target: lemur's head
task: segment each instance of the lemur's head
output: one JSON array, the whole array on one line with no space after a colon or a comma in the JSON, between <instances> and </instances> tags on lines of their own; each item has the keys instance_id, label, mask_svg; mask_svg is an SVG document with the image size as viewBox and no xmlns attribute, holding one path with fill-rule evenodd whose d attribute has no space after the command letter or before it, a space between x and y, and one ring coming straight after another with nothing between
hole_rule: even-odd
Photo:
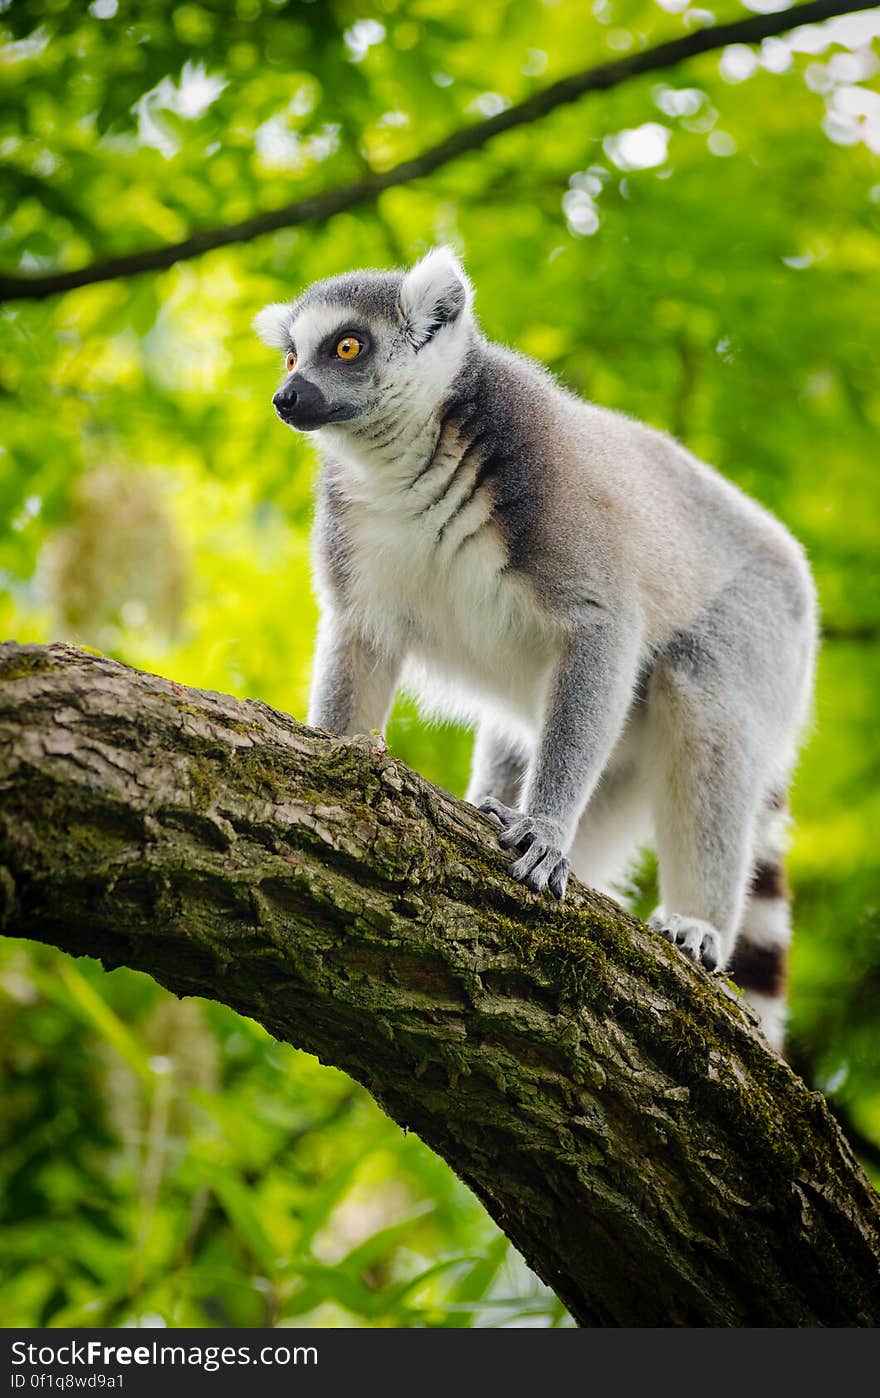
<instances>
[{"instance_id":1,"label":"lemur's head","mask_svg":"<svg viewBox=\"0 0 880 1398\"><path fill-rule=\"evenodd\" d=\"M262 341L285 352L286 377L272 400L279 417L295 429L307 431L360 419L381 420L406 396L410 406L429 410L444 396L461 367L472 330L472 290L463 268L451 249L440 246L407 271L357 271L315 283L292 302L269 305L255 318L255 328Z\"/></svg>"}]
</instances>

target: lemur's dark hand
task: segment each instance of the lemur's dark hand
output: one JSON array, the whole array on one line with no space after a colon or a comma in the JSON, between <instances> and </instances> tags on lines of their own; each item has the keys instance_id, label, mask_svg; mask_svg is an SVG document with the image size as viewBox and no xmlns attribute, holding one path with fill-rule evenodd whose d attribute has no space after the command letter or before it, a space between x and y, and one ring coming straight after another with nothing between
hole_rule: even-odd
<instances>
[{"instance_id":1,"label":"lemur's dark hand","mask_svg":"<svg viewBox=\"0 0 880 1398\"><path fill-rule=\"evenodd\" d=\"M560 848L561 833L555 823L546 818L528 816L490 796L480 803L479 809L497 820L502 828L497 840L502 848L520 851L520 857L511 865L510 874L535 892L540 893L547 887L559 900L565 896L570 864Z\"/></svg>"}]
</instances>

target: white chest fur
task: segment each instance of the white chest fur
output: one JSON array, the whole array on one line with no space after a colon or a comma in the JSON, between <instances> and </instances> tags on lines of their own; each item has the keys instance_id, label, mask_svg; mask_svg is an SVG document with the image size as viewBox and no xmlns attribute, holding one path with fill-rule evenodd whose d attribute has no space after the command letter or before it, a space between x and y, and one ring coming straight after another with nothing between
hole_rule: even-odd
<instances>
[{"instance_id":1,"label":"white chest fur","mask_svg":"<svg viewBox=\"0 0 880 1398\"><path fill-rule=\"evenodd\" d=\"M479 461L466 459L455 437L419 478L417 452L412 461L398 458L392 463L347 459L337 478L346 498L345 518L351 601L359 627L381 649L406 661L405 685L416 693L421 707L434 715L472 719L489 708L499 708L528 727L536 718L559 636L552 622L543 615L526 580L509 570L502 536L492 519L489 486L476 484Z\"/></svg>"}]
</instances>

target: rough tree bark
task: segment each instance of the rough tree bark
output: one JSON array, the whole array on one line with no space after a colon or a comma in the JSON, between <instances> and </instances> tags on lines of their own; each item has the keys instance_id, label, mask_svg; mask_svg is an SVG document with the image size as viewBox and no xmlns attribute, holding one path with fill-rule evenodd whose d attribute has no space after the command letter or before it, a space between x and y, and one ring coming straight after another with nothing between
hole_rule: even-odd
<instances>
[{"instance_id":1,"label":"rough tree bark","mask_svg":"<svg viewBox=\"0 0 880 1398\"><path fill-rule=\"evenodd\" d=\"M880 1207L824 1102L769 1051L731 989L705 975L614 904L576 885L562 907L524 892L510 880L487 821L367 740L342 741L308 729L262 704L194 691L73 648L0 646L0 925L6 931L147 972L171 991L218 999L362 1082L396 1122L411 1128L449 1162L580 1323L647 1325L871 1325L880 1319Z\"/></svg>"}]
</instances>

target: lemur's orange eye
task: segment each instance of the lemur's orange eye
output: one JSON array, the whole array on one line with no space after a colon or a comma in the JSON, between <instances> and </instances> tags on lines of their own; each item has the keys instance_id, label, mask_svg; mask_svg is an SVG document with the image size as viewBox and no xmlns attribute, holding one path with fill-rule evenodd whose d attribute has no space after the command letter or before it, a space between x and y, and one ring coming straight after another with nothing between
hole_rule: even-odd
<instances>
[{"instance_id":1,"label":"lemur's orange eye","mask_svg":"<svg viewBox=\"0 0 880 1398\"><path fill-rule=\"evenodd\" d=\"M336 356L345 361L350 361L356 358L360 353L362 349L362 344L360 340L352 335L346 335L338 343L336 347Z\"/></svg>"},{"instance_id":2,"label":"lemur's orange eye","mask_svg":"<svg viewBox=\"0 0 880 1398\"><path fill-rule=\"evenodd\" d=\"M292 373L294 371L297 361L297 357L295 351L289 351L286 357L286 368L288 373Z\"/></svg>"}]
</instances>

